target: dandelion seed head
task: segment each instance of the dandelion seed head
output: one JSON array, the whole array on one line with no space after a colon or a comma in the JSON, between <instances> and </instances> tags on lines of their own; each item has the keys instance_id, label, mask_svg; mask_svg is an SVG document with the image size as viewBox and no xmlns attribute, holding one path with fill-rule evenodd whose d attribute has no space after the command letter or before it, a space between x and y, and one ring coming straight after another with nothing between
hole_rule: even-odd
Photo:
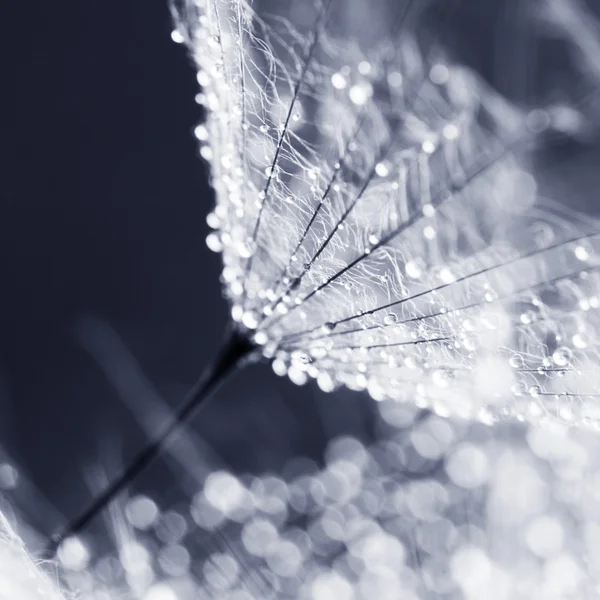
<instances>
[{"instance_id":1,"label":"dandelion seed head","mask_svg":"<svg viewBox=\"0 0 600 600\"><path fill-rule=\"evenodd\" d=\"M203 3L194 20L183 12L176 31L185 31L197 68L207 120L195 130L204 159L210 161L217 205L209 220L208 248L222 253L224 293L232 304L232 318L273 360L273 370L300 385L313 378L326 392L341 386L368 391L377 401L410 401L444 415L458 415L491 423L507 419L557 421L572 424L591 424L598 382L593 367L597 360L599 239L594 222L582 223L541 195L520 144L558 126L561 116L553 106L524 113L487 86L473 71L453 64L440 48L426 48L410 33L364 45L336 34L327 13L312 7L301 15L285 6L275 7L273 16L255 15L246 2Z\"/></svg>"}]
</instances>

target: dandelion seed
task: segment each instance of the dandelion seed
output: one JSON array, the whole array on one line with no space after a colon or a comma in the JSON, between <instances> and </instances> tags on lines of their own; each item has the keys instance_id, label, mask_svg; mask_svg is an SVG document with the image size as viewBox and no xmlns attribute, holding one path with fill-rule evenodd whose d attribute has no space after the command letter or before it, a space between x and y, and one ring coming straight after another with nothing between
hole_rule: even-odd
<instances>
[{"instance_id":1,"label":"dandelion seed","mask_svg":"<svg viewBox=\"0 0 600 600\"><path fill-rule=\"evenodd\" d=\"M273 360L273 370L300 385L313 378L328 390L340 386L367 391L379 401L410 398L442 415L458 415L491 423L509 418L538 419L540 412L571 424L590 424L584 417L594 405L598 299L600 230L595 222L574 218L538 197L534 177L524 172L529 142L541 143L552 122L547 111L522 113L466 68L451 64L434 42L425 50L408 31L372 44L368 52L337 34L330 22L334 3L326 1L294 23L287 3L277 3L273 19L256 18L245 1L188 3L178 12L178 31L186 31L207 110L205 129L199 129L202 156L211 162L218 230L208 235L209 248L222 252L224 293L230 303L235 332L213 372L195 389L175 420L146 452L71 529L81 529L160 449L162 444L231 367L260 355ZM561 379L550 376L550 364L568 371ZM576 347L573 336L587 333L587 347ZM310 357L316 343L326 344L326 354ZM565 393L574 402L571 411L563 410ZM401 31L406 15L400 9L396 30ZM522 367L509 363L516 354L524 358ZM302 123L304 111L311 110L311 122Z\"/></svg>"},{"instance_id":2,"label":"dandelion seed","mask_svg":"<svg viewBox=\"0 0 600 600\"><path fill-rule=\"evenodd\" d=\"M315 12L311 26L275 48L248 41L244 56L227 56L221 48L196 54L200 73L209 72L214 61L224 62L225 83L210 82L205 91L220 95L220 107L233 97L235 106L251 102L252 110L241 117L225 107L227 127L214 128L221 115L209 115L212 148L238 147L233 164L264 165L238 176L236 185L249 199L258 192L262 202L256 209L248 204L242 220L228 207L231 201L217 189L217 205L224 209L223 228L244 231L258 251L234 255L224 246L227 269L238 272L232 281L243 282L242 304L257 316L248 327L277 344L281 363L293 366L294 379L301 380L294 357L318 341L330 340L326 354L314 357L316 378L326 372L333 383L377 390L377 396L389 394L389 358L402 351L401 363L413 366L426 361L435 376L431 390L413 373L395 370L394 377L409 395L418 388L439 406L452 403L442 389L472 397L472 417L488 402L475 389L490 365L505 365L514 382L547 394L558 390L558 384L536 370L548 362L560 367L586 363L588 356L572 341L581 331L571 331L560 309L571 293L579 305L598 282L593 247L600 242L593 225L579 227L565 215L551 216L538 196L535 180L519 163L512 151L530 136L546 131L551 124L542 110L524 115L462 67L417 51L405 31L393 54L374 48L368 59L350 44L328 33L329 8ZM207 22L198 39L208 38L216 27L235 40L249 23L250 13L207 7L204 12ZM284 117L314 96L319 97L319 128L291 136ZM498 407L509 406L511 416L529 411L505 390L490 402L497 418L502 417ZM257 141L267 135L272 149L261 159L239 143L250 135ZM576 285L577 260L592 267L592 279ZM241 89L239 77L259 64L269 64ZM572 345L547 346L545 341L552 328ZM582 394L585 382L571 371L566 381ZM312 75L326 72L332 85L323 87ZM409 55L421 68L408 71L401 60ZM328 165L318 149L336 148ZM275 181L274 170L285 163L286 176ZM535 292L540 304L527 306L526 295ZM248 134L240 135L241 122L250 123ZM270 134L273 119L285 126ZM358 363L352 356L354 347L364 354ZM225 294L237 297L231 283ZM433 98L443 110L431 110ZM439 386L441 372L449 384ZM290 98L281 108L278 97ZM380 363L376 350L387 354ZM268 300L260 291L271 290Z\"/></svg>"}]
</instances>

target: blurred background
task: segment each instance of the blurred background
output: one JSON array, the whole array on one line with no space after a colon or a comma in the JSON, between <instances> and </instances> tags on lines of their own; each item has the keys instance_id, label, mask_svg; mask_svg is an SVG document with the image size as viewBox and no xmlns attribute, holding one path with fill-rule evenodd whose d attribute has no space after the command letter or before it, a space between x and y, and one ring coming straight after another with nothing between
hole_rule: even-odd
<instances>
[{"instance_id":1,"label":"blurred background","mask_svg":"<svg viewBox=\"0 0 600 600\"><path fill-rule=\"evenodd\" d=\"M228 320L228 309L219 290L220 259L203 243L208 231L205 218L213 203L206 167L199 158L193 131L203 115L194 98L198 91L193 66L184 49L171 41L172 24L166 1L76 2L15 2L2 5L5 34L1 127L2 175L0 193L0 481L33 526L48 534L79 512L92 496L95 464L113 473L148 440L143 420L148 406L174 407L218 351ZM301 389L274 375L268 365L258 365L229 381L190 426L204 459L237 472L279 472L290 459L304 454L319 460L328 439L346 432L368 442L379 426L372 402L365 396L345 391L326 396L310 385ZM463 1L451 17L437 23L440 39L510 98L520 103L567 99L550 93L559 83L570 92L591 82L583 76L568 43L523 15L523 0ZM560 181L569 205L593 211L597 172L589 167L598 156L585 141L568 140L566 152L581 171L553 170L548 189ZM135 485L148 493L172 487L175 475L159 463ZM436 2L431 2L431 20L436 22ZM22 486L8 466L18 467Z\"/></svg>"}]
</instances>

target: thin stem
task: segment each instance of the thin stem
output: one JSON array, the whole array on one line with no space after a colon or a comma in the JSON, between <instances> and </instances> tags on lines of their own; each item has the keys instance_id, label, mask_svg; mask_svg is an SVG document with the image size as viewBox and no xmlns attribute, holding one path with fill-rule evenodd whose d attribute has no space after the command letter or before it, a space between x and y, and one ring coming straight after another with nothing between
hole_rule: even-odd
<instances>
[{"instance_id":1,"label":"thin stem","mask_svg":"<svg viewBox=\"0 0 600 600\"><path fill-rule=\"evenodd\" d=\"M121 473L91 504L84 512L70 522L60 531L52 536L51 540L45 550L45 555L53 556L61 543L69 537L83 530L90 523L158 457L172 436L195 415L200 407L206 406L207 402L228 377L246 363L255 347L249 340L233 329L213 364L207 369L188 393L181 405L176 411L172 420L157 437L139 452Z\"/></svg>"}]
</instances>

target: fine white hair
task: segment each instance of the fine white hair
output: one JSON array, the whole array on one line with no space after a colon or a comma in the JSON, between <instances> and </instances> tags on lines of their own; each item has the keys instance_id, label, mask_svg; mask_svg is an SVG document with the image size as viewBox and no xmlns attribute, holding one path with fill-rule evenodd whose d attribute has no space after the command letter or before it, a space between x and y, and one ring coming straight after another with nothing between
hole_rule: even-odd
<instances>
[{"instance_id":1,"label":"fine white hair","mask_svg":"<svg viewBox=\"0 0 600 600\"><path fill-rule=\"evenodd\" d=\"M198 68L199 101L207 110L207 121L196 129L203 157L210 163L217 204L207 221L215 230L206 240L211 249L223 252L223 281L233 317L273 361L274 369L299 383L313 377L326 392L340 385L367 390L375 398L414 402L437 412L494 421L507 417L586 424L597 423L597 385L598 228L540 196L535 178L527 170L530 145L559 128L550 110L523 113L487 85L473 71L453 63L429 36L419 35L410 1L387 16L387 33L374 40L342 31L355 26L344 3L302 3L302 12L285 3L267 6L240 1L198 0L174 4L177 23L174 40L188 43ZM385 2L372 5L372 14L383 14Z\"/></svg>"}]
</instances>

